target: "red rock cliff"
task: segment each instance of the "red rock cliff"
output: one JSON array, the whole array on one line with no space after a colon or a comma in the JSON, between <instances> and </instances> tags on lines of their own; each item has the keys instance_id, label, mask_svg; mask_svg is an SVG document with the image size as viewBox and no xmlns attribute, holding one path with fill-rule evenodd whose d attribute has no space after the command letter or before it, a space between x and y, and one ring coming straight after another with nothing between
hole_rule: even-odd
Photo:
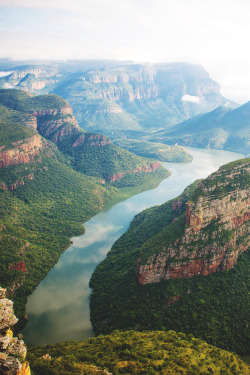
<instances>
[{"instance_id":1,"label":"red rock cliff","mask_svg":"<svg viewBox=\"0 0 250 375\"><path fill-rule=\"evenodd\" d=\"M25 140L12 143L13 148L7 149L9 150L0 151L0 168L6 167L10 165L16 165L22 163L28 163L33 161L35 157L39 154L45 145L40 135L34 135L33 137L25 139Z\"/></svg>"},{"instance_id":2,"label":"red rock cliff","mask_svg":"<svg viewBox=\"0 0 250 375\"><path fill-rule=\"evenodd\" d=\"M186 278L198 275L207 275L217 271L221 271L232 268L235 264L240 254L248 249L250 244L249 226L250 214L250 197L249 184L245 183L242 189L237 177L243 167L245 171L244 178L249 180L249 172L250 168L249 163L233 170L233 172L225 182L219 182L217 186L223 186L227 191L229 184L232 191L220 193L215 196L214 192L216 185L204 188L196 202L187 202L186 207L186 225L183 231L183 235L172 244L162 248L162 251L149 257L146 262L138 261L137 276L139 284L145 284L159 282L163 280L179 278Z\"/></svg>"}]
</instances>

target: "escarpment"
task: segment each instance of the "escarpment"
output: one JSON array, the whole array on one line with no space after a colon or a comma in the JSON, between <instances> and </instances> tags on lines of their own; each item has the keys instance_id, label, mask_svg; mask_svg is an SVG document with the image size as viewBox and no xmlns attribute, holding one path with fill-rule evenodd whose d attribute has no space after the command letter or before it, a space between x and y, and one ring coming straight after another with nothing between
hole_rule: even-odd
<instances>
[{"instance_id":1,"label":"escarpment","mask_svg":"<svg viewBox=\"0 0 250 375\"><path fill-rule=\"evenodd\" d=\"M13 327L17 322L18 320L14 314L13 307L13 302L5 297L6 290L0 287L0 373L4 375L30 375L30 370L29 363L25 360L27 351L24 342L19 335L19 338L13 337Z\"/></svg>"},{"instance_id":2,"label":"escarpment","mask_svg":"<svg viewBox=\"0 0 250 375\"><path fill-rule=\"evenodd\" d=\"M249 231L250 209L249 173L250 169L250 163L248 158L244 163L237 165L227 175L227 170L222 168L200 184L190 201L186 202L186 224L182 226L182 233L171 240L167 237L162 241L163 247L156 247L157 251L147 257L149 250L146 244L144 247L145 253L138 262L137 277L139 284L157 283L163 280L192 277L198 275L207 275L219 271L224 271L233 268L240 254L244 252L249 248L250 240ZM178 204L172 204L172 210L178 208ZM175 223L172 223L172 231L175 227Z\"/></svg>"},{"instance_id":3,"label":"escarpment","mask_svg":"<svg viewBox=\"0 0 250 375\"><path fill-rule=\"evenodd\" d=\"M0 151L0 168L6 167L10 165L16 165L22 163L29 163L33 161L35 157L39 155L45 146L46 148L46 142L43 141L40 135L35 135L27 139L11 143L11 148L6 150Z\"/></svg>"},{"instance_id":4,"label":"escarpment","mask_svg":"<svg viewBox=\"0 0 250 375\"><path fill-rule=\"evenodd\" d=\"M62 137L68 136L74 133L79 133L80 129L76 120L73 114L72 108L67 103L64 107L57 109L47 109L35 111L34 110L33 114L37 119L37 128L40 134L46 138L52 140L55 144L62 139ZM63 127L68 124L71 125L65 130Z\"/></svg>"}]
</instances>

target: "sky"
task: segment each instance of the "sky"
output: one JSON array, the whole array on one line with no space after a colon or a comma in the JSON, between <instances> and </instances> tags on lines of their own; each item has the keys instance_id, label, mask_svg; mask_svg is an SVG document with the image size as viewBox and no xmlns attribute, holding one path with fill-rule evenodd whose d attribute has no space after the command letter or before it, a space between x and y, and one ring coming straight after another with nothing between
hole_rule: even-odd
<instances>
[{"instance_id":1,"label":"sky","mask_svg":"<svg viewBox=\"0 0 250 375\"><path fill-rule=\"evenodd\" d=\"M14 59L58 59L62 60L75 59L107 59L130 60L137 62L166 62L185 61L190 63L201 64L209 73L212 78L221 84L221 91L224 96L241 104L250 100L250 50L249 46L250 30L250 0L0 0L0 58L8 57Z\"/></svg>"}]
</instances>

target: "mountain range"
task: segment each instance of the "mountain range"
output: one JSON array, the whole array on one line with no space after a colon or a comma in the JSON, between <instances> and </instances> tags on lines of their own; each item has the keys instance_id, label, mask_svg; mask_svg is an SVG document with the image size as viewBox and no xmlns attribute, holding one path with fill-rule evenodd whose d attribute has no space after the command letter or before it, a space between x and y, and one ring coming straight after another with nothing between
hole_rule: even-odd
<instances>
[{"instance_id":1,"label":"mountain range","mask_svg":"<svg viewBox=\"0 0 250 375\"><path fill-rule=\"evenodd\" d=\"M61 96L69 102L73 109L79 125L86 130L98 132L118 139L122 133L137 136L142 132L153 131L168 128L198 114L210 111L221 105L234 106L236 105L221 95L219 84L212 80L207 73L201 66L184 63L138 64L124 62L106 61L80 61L76 62L54 63L50 61L46 64L13 66L6 69L6 64L2 64L2 74L7 74L0 78L0 87L21 89L37 94L53 92Z\"/></svg>"}]
</instances>

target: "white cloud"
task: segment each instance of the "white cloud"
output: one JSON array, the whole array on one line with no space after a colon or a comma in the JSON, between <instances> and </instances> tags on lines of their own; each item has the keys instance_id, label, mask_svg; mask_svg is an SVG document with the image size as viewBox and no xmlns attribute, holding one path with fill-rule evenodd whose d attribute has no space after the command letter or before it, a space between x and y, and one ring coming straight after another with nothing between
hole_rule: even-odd
<instances>
[{"instance_id":1,"label":"white cloud","mask_svg":"<svg viewBox=\"0 0 250 375\"><path fill-rule=\"evenodd\" d=\"M194 103L198 103L200 100L200 98L196 96L192 96L187 94L183 96L182 96L181 100L184 101L192 102Z\"/></svg>"},{"instance_id":2,"label":"white cloud","mask_svg":"<svg viewBox=\"0 0 250 375\"><path fill-rule=\"evenodd\" d=\"M250 54L248 49L250 30L249 16L250 12L250 2L242 0L212 0L208 1L192 0L83 0L21 0L0 0L0 4L7 13L1 20L0 57L11 57L19 59L43 58L48 59L79 59L94 58L117 59L158 62L167 61L186 61L201 64L210 72L212 77L222 84L223 93L231 99L247 100L250 96ZM35 17L40 17L39 22Z\"/></svg>"}]
</instances>

